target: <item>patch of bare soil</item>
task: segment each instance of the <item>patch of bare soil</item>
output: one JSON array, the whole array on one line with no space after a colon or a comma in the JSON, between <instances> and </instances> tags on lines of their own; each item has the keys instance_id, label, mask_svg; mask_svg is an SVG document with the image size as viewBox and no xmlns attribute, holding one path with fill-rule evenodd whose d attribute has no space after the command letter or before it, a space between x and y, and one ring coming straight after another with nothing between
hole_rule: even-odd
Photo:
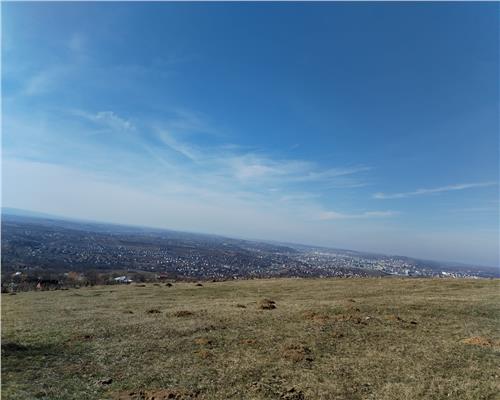
<instances>
[{"instance_id":1,"label":"patch of bare soil","mask_svg":"<svg viewBox=\"0 0 500 400\"><path fill-rule=\"evenodd\" d=\"M344 333L341 332L337 330L334 330L332 333L332 337L338 339L342 338L344 337Z\"/></svg>"},{"instance_id":2,"label":"patch of bare soil","mask_svg":"<svg viewBox=\"0 0 500 400\"><path fill-rule=\"evenodd\" d=\"M160 389L158 390L141 390L123 391L115 394L112 398L115 400L170 400L181 400L196 399L199 395L199 391L191 391L184 389Z\"/></svg>"},{"instance_id":3,"label":"patch of bare soil","mask_svg":"<svg viewBox=\"0 0 500 400\"><path fill-rule=\"evenodd\" d=\"M146 287L146 284L136 284L135 287Z\"/></svg>"},{"instance_id":4,"label":"patch of bare soil","mask_svg":"<svg viewBox=\"0 0 500 400\"><path fill-rule=\"evenodd\" d=\"M246 308L246 305L242 304L236 304L236 307L239 308Z\"/></svg>"},{"instance_id":5,"label":"patch of bare soil","mask_svg":"<svg viewBox=\"0 0 500 400\"><path fill-rule=\"evenodd\" d=\"M477 336L468 338L462 340L462 343L469 345L474 345L484 347L491 347L500 346L500 341L496 341L489 338L484 337L480 336Z\"/></svg>"},{"instance_id":6,"label":"patch of bare soil","mask_svg":"<svg viewBox=\"0 0 500 400\"><path fill-rule=\"evenodd\" d=\"M204 337L201 337L194 339L194 343L198 345L205 346L212 346L214 343L215 342L211 339Z\"/></svg>"},{"instance_id":7,"label":"patch of bare soil","mask_svg":"<svg viewBox=\"0 0 500 400\"><path fill-rule=\"evenodd\" d=\"M199 349L201 350L197 350L193 352L198 355L200 358L205 359L211 358L213 355L214 354L210 351L205 349Z\"/></svg>"},{"instance_id":8,"label":"patch of bare soil","mask_svg":"<svg viewBox=\"0 0 500 400\"><path fill-rule=\"evenodd\" d=\"M263 310L271 310L276 308L276 304L275 301L268 299L263 299L258 302L258 308L259 308Z\"/></svg>"},{"instance_id":9,"label":"patch of bare soil","mask_svg":"<svg viewBox=\"0 0 500 400\"><path fill-rule=\"evenodd\" d=\"M194 313L190 311L186 310L179 310L181 311L176 311L174 314L175 317L186 317L194 315Z\"/></svg>"},{"instance_id":10,"label":"patch of bare soil","mask_svg":"<svg viewBox=\"0 0 500 400\"><path fill-rule=\"evenodd\" d=\"M174 286L170 283L166 283L165 286L167 287L171 287Z\"/></svg>"},{"instance_id":11,"label":"patch of bare soil","mask_svg":"<svg viewBox=\"0 0 500 400\"><path fill-rule=\"evenodd\" d=\"M158 309L150 309L145 312L148 314L158 314L162 312Z\"/></svg>"},{"instance_id":12,"label":"patch of bare soil","mask_svg":"<svg viewBox=\"0 0 500 400\"><path fill-rule=\"evenodd\" d=\"M73 335L69 340L69 342L85 342L90 341L94 339L94 336L91 334L76 334L78 335Z\"/></svg>"},{"instance_id":13,"label":"patch of bare soil","mask_svg":"<svg viewBox=\"0 0 500 400\"><path fill-rule=\"evenodd\" d=\"M329 319L329 315L323 314L310 310L311 311L307 311L303 314L305 319L308 320L315 322L319 324L323 325L327 323Z\"/></svg>"},{"instance_id":14,"label":"patch of bare soil","mask_svg":"<svg viewBox=\"0 0 500 400\"><path fill-rule=\"evenodd\" d=\"M313 359L311 354L311 350L307 347L301 344L290 344L283 347L282 354L283 358L296 363L303 361L307 361L311 362Z\"/></svg>"},{"instance_id":15,"label":"patch of bare soil","mask_svg":"<svg viewBox=\"0 0 500 400\"><path fill-rule=\"evenodd\" d=\"M196 283L195 286L200 287L202 287L204 285L200 283Z\"/></svg>"},{"instance_id":16,"label":"patch of bare soil","mask_svg":"<svg viewBox=\"0 0 500 400\"><path fill-rule=\"evenodd\" d=\"M97 381L96 384L100 386L109 385L113 382L113 379L108 377L104 378L103 378Z\"/></svg>"}]
</instances>

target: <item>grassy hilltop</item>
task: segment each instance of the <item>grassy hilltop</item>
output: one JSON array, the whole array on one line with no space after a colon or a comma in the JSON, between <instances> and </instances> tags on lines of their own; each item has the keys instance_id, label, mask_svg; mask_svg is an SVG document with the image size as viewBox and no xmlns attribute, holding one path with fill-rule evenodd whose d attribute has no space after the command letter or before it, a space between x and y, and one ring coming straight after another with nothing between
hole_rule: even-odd
<instances>
[{"instance_id":1,"label":"grassy hilltop","mask_svg":"<svg viewBox=\"0 0 500 400\"><path fill-rule=\"evenodd\" d=\"M499 399L500 323L498 280L336 279L321 280L277 279L212 283L174 283L172 287L162 285L98 287L64 291L30 292L2 296L2 399L276 399Z\"/></svg>"}]
</instances>

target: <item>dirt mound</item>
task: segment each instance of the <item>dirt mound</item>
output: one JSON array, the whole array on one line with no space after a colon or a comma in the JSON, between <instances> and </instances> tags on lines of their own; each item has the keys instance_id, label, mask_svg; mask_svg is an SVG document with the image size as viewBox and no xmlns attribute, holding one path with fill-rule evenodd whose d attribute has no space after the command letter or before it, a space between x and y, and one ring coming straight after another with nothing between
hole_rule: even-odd
<instances>
[{"instance_id":1,"label":"dirt mound","mask_svg":"<svg viewBox=\"0 0 500 400\"><path fill-rule=\"evenodd\" d=\"M75 334L77 335L73 335L69 340L69 342L83 342L90 341L94 339L94 336L91 334Z\"/></svg>"},{"instance_id":2,"label":"dirt mound","mask_svg":"<svg viewBox=\"0 0 500 400\"><path fill-rule=\"evenodd\" d=\"M184 310L179 310L181 311L176 311L174 314L175 317L186 317L194 315L194 313L190 311Z\"/></svg>"},{"instance_id":3,"label":"dirt mound","mask_svg":"<svg viewBox=\"0 0 500 400\"><path fill-rule=\"evenodd\" d=\"M240 304L236 304L236 307L239 308L246 308L246 305Z\"/></svg>"},{"instance_id":4,"label":"dirt mound","mask_svg":"<svg viewBox=\"0 0 500 400\"><path fill-rule=\"evenodd\" d=\"M171 287L174 286L170 283L166 283L165 286L167 287Z\"/></svg>"},{"instance_id":5,"label":"dirt mound","mask_svg":"<svg viewBox=\"0 0 500 400\"><path fill-rule=\"evenodd\" d=\"M204 285L200 283L196 283L195 286L200 287L202 287Z\"/></svg>"},{"instance_id":6,"label":"dirt mound","mask_svg":"<svg viewBox=\"0 0 500 400\"><path fill-rule=\"evenodd\" d=\"M180 400L195 399L199 397L199 392L195 391L191 391L183 389L161 389L159 390L141 390L125 391L117 393L112 397L115 400L168 400L166 399Z\"/></svg>"},{"instance_id":7,"label":"dirt mound","mask_svg":"<svg viewBox=\"0 0 500 400\"><path fill-rule=\"evenodd\" d=\"M484 347L489 347L500 346L500 341L496 341L489 338L478 336L473 337L467 338L462 340L462 343L470 345L474 345Z\"/></svg>"},{"instance_id":8,"label":"dirt mound","mask_svg":"<svg viewBox=\"0 0 500 400\"><path fill-rule=\"evenodd\" d=\"M103 378L97 381L96 380L96 384L100 386L109 385L113 382L113 379L109 377L105 377L107 378Z\"/></svg>"},{"instance_id":9,"label":"dirt mound","mask_svg":"<svg viewBox=\"0 0 500 400\"><path fill-rule=\"evenodd\" d=\"M212 346L214 343L215 342L211 339L205 337L202 337L194 339L194 343L198 345L207 346Z\"/></svg>"},{"instance_id":10,"label":"dirt mound","mask_svg":"<svg viewBox=\"0 0 500 400\"><path fill-rule=\"evenodd\" d=\"M258 308L259 308L263 310L271 310L276 308L276 304L275 301L268 299L263 299L258 302Z\"/></svg>"},{"instance_id":11,"label":"dirt mound","mask_svg":"<svg viewBox=\"0 0 500 400\"><path fill-rule=\"evenodd\" d=\"M146 284L136 284L135 287L146 287Z\"/></svg>"},{"instance_id":12,"label":"dirt mound","mask_svg":"<svg viewBox=\"0 0 500 400\"><path fill-rule=\"evenodd\" d=\"M309 362L313 361L311 354L311 350L307 347L301 344L290 344L283 347L282 354L283 358L293 362L309 361Z\"/></svg>"},{"instance_id":13,"label":"dirt mound","mask_svg":"<svg viewBox=\"0 0 500 400\"><path fill-rule=\"evenodd\" d=\"M322 325L327 323L329 319L329 315L323 314L310 310L311 311L306 311L303 315L306 320L309 320L317 323Z\"/></svg>"},{"instance_id":14,"label":"dirt mound","mask_svg":"<svg viewBox=\"0 0 500 400\"><path fill-rule=\"evenodd\" d=\"M158 309L150 309L145 312L148 314L158 314L162 312Z\"/></svg>"},{"instance_id":15,"label":"dirt mound","mask_svg":"<svg viewBox=\"0 0 500 400\"><path fill-rule=\"evenodd\" d=\"M213 355L214 354L210 351L205 349L201 349L193 352L198 355L200 358L205 359L211 358Z\"/></svg>"}]
</instances>

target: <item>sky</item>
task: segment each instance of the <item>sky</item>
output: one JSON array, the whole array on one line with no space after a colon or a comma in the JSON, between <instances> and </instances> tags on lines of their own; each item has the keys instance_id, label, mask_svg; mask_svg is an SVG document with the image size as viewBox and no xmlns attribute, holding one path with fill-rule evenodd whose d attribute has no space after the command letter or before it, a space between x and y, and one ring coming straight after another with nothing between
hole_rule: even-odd
<instances>
[{"instance_id":1,"label":"sky","mask_svg":"<svg viewBox=\"0 0 500 400\"><path fill-rule=\"evenodd\" d=\"M499 263L499 3L46 3L2 3L2 205L70 217L225 235L236 237L299 243L495 266Z\"/></svg>"}]
</instances>

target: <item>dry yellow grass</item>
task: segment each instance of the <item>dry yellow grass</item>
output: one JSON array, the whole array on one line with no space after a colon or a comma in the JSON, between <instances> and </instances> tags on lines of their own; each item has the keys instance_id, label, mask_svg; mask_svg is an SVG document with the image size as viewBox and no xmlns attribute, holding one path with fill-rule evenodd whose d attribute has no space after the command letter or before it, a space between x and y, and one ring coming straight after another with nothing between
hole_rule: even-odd
<instances>
[{"instance_id":1,"label":"dry yellow grass","mask_svg":"<svg viewBox=\"0 0 500 400\"><path fill-rule=\"evenodd\" d=\"M201 287L186 283L177 283L172 287L148 285L144 287L129 286L101 287L66 291L21 293L15 296L2 295L2 399L9 399L249 399L495 399L499 390L499 280L333 279L324 280L272 279L265 280L206 283ZM270 303L263 299L273 299L276 308L259 306Z\"/></svg>"}]
</instances>

